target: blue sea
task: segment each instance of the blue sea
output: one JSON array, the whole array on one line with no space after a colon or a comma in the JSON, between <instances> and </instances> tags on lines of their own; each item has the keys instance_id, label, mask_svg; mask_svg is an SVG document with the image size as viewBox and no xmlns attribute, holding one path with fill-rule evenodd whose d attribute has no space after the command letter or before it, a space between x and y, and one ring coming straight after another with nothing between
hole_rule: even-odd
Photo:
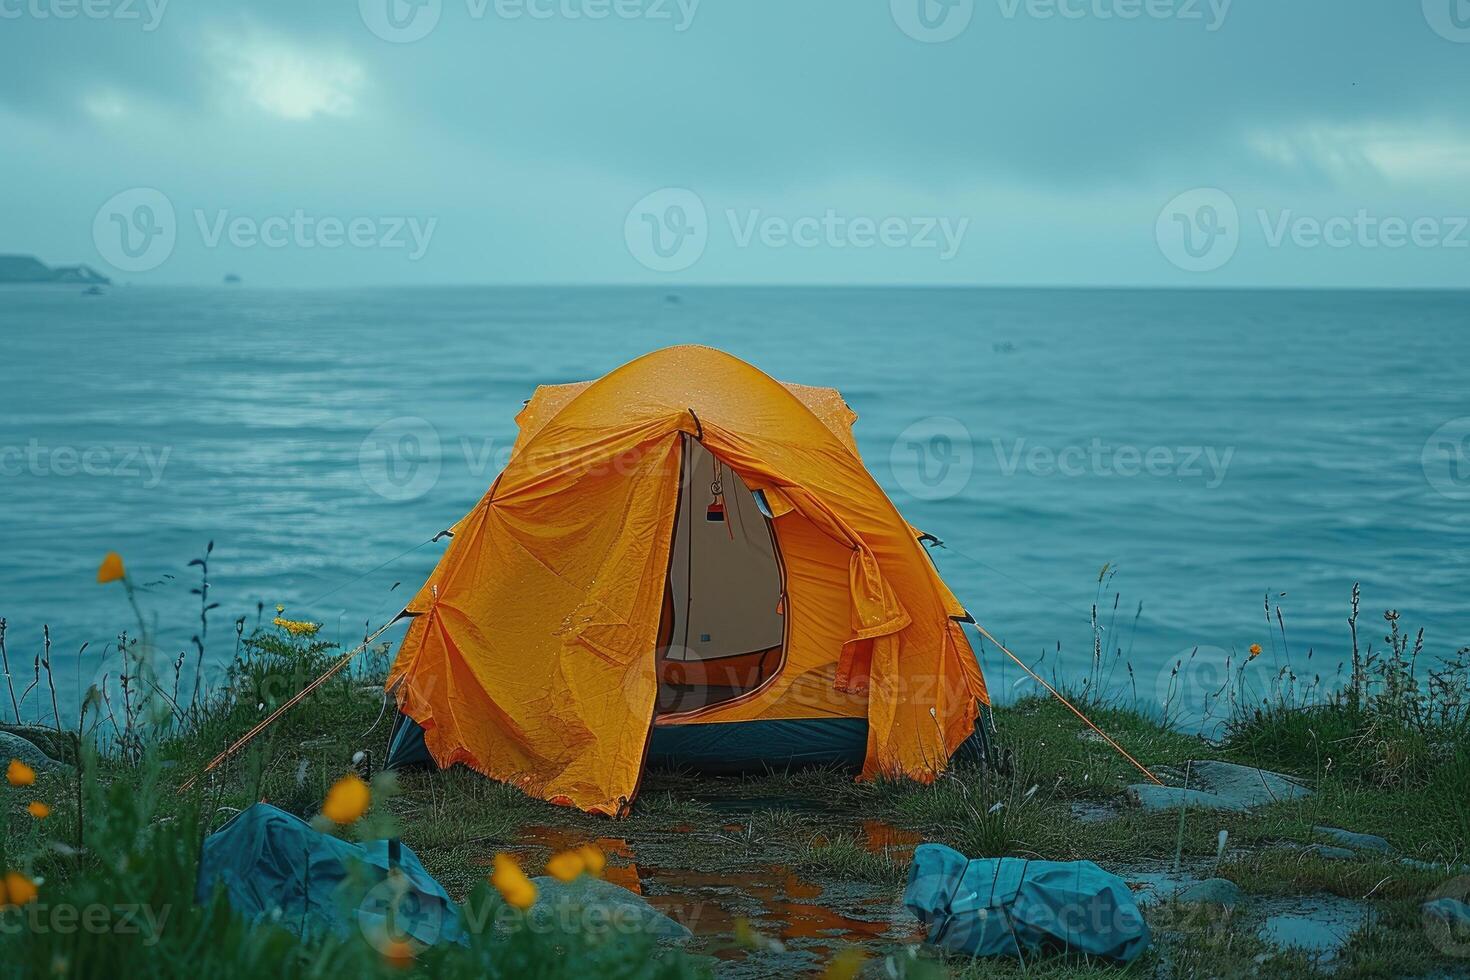
<instances>
[{"instance_id":1,"label":"blue sea","mask_svg":"<svg viewBox=\"0 0 1470 980\"><path fill-rule=\"evenodd\" d=\"M469 510L494 478L515 436L514 416L536 385L592 378L666 344L702 343L728 350L782 380L838 387L859 416L857 439L870 469L912 523L944 540L934 559L977 619L1041 672L1076 684L1089 673L1095 637L1105 651L1105 680L1126 697L1185 718L1254 642L1266 651L1252 666L1261 682L1285 666L1330 685L1347 651L1350 590L1361 582L1363 636L1381 643L1388 607L1425 634L1430 655L1470 644L1470 293L699 288L461 288L318 291L122 288L87 297L74 288L10 287L0 293L0 612L18 692L29 684L48 624L63 711L117 662L116 633L135 622L121 587L94 582L104 552L123 555L160 650L170 661L200 634L197 559L212 540L206 661L216 670L233 655L236 618L270 620L277 603L348 645L397 611L443 551L428 539ZM1033 684L987 646L981 660L998 699L1033 692ZM28 697L25 715L50 717L45 683Z\"/></svg>"}]
</instances>

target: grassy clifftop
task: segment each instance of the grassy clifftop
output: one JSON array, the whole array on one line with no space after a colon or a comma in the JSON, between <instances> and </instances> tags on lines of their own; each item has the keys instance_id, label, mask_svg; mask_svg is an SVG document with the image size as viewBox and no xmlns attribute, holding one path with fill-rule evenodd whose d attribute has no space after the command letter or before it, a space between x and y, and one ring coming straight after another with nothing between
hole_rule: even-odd
<instances>
[{"instance_id":1,"label":"grassy clifftop","mask_svg":"<svg viewBox=\"0 0 1470 980\"><path fill-rule=\"evenodd\" d=\"M519 948L492 931L464 949L429 951L413 962L395 961L358 935L305 942L270 924L247 926L218 905L200 908L191 901L200 839L256 799L311 818L343 772L381 759L393 713L380 688L388 649L374 647L225 765L178 792L219 750L333 664L340 652L289 620L241 634L226 686L192 699L135 660L126 705L97 694L88 702L88 737L67 761L81 765L8 790L2 864L39 883L36 903L0 914L0 958L29 975L113 976L121 969L159 975L404 975L516 975L516 970L559 976L785 975L865 968L871 976L1304 976L1371 977L1465 975L1465 939L1434 925L1420 909L1426 899L1470 891L1463 864L1470 835L1470 750L1461 678L1443 672L1421 687L1413 643L1401 638L1394 618L1382 655L1369 653L1357 679L1337 695L1305 702L1279 690L1237 701L1221 741L1180 733L1137 709L1091 698L1083 709L1166 783L1183 786L1195 761L1220 760L1267 768L1298 778L1312 794L1243 811L1146 810L1126 794L1143 776L1057 702L1033 697L995 711L1000 766L956 769L928 787L902 782L855 783L847 774L821 770L721 779L651 772L632 818L612 822L541 802L466 771L404 773L381 786L366 820L343 835L399 835L458 901L497 902L485 882L496 854L511 854L533 875L558 849L594 841L609 857L606 876L691 927L687 952L659 948L646 937L590 938L580 933L523 937ZM923 840L947 843L969 855L1093 861L1127 879L1143 899L1201 879L1224 879L1240 889L1240 899L1222 906L1155 899L1146 906L1155 948L1126 970L1059 952L1037 960L972 963L932 953L899 900L912 847ZM1342 941L1325 954L1272 941L1272 929L1304 904L1344 921ZM152 910L156 928L130 932L119 927L122 906ZM1381 837L1387 849L1341 848L1337 830ZM63 923L90 908L108 909L91 933ZM22 808L33 797L51 809L41 821Z\"/></svg>"}]
</instances>

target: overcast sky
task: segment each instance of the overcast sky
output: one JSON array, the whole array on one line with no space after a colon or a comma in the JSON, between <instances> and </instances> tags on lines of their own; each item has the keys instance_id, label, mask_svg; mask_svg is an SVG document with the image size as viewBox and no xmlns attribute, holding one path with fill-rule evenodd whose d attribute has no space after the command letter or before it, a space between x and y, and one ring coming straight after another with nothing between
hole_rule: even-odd
<instances>
[{"instance_id":1,"label":"overcast sky","mask_svg":"<svg viewBox=\"0 0 1470 980\"><path fill-rule=\"evenodd\" d=\"M32 253L53 264L82 262L134 283L213 283L231 271L258 285L501 283L901 283L1219 286L1466 286L1470 250L1470 5L1461 0L456 0L173 0L0 0L0 252Z\"/></svg>"}]
</instances>

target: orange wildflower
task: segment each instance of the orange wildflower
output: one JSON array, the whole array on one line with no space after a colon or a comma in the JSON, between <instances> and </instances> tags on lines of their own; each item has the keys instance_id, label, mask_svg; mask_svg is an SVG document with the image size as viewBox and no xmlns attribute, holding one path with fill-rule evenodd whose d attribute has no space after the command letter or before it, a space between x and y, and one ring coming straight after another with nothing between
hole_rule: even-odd
<instances>
[{"instance_id":1,"label":"orange wildflower","mask_svg":"<svg viewBox=\"0 0 1470 980\"><path fill-rule=\"evenodd\" d=\"M29 766L14 757L10 762L6 773L6 777L9 784L16 787L33 785L36 777L35 771Z\"/></svg>"},{"instance_id":2,"label":"orange wildflower","mask_svg":"<svg viewBox=\"0 0 1470 980\"><path fill-rule=\"evenodd\" d=\"M322 814L335 823L343 825L355 822L367 811L371 802L371 793L367 784L355 774L348 774L336 782L329 791L322 809Z\"/></svg>"},{"instance_id":3,"label":"orange wildflower","mask_svg":"<svg viewBox=\"0 0 1470 980\"><path fill-rule=\"evenodd\" d=\"M546 869L549 874L561 881L572 881L581 875L586 868L586 862L582 855L576 850L567 850L554 855L547 863Z\"/></svg>"},{"instance_id":4,"label":"orange wildflower","mask_svg":"<svg viewBox=\"0 0 1470 980\"><path fill-rule=\"evenodd\" d=\"M38 896L38 890L34 881L18 872L12 871L6 874L3 881L3 887L0 887L0 905L23 906L35 901Z\"/></svg>"},{"instance_id":5,"label":"orange wildflower","mask_svg":"<svg viewBox=\"0 0 1470 980\"><path fill-rule=\"evenodd\" d=\"M97 582L104 584L125 578L126 573L123 561L120 555L115 552L108 552L104 557L97 571Z\"/></svg>"},{"instance_id":6,"label":"orange wildflower","mask_svg":"<svg viewBox=\"0 0 1470 980\"><path fill-rule=\"evenodd\" d=\"M593 844L583 844L576 850L583 860L586 872L591 875L597 877L601 876L606 866L606 856L600 848Z\"/></svg>"},{"instance_id":7,"label":"orange wildflower","mask_svg":"<svg viewBox=\"0 0 1470 980\"><path fill-rule=\"evenodd\" d=\"M406 969L412 966L415 960L413 946L406 940L399 939L390 941L382 951L385 962L396 969Z\"/></svg>"},{"instance_id":8,"label":"orange wildflower","mask_svg":"<svg viewBox=\"0 0 1470 980\"><path fill-rule=\"evenodd\" d=\"M533 907L537 897L537 889L535 883L529 880L514 859L502 853L495 856L494 867L490 880L508 904L523 911Z\"/></svg>"}]
</instances>

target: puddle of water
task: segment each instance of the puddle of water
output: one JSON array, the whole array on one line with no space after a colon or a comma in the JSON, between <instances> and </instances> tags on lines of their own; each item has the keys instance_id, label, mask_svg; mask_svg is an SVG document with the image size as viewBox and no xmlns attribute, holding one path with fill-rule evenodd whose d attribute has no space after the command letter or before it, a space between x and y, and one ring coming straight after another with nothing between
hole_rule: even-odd
<instances>
[{"instance_id":1,"label":"puddle of water","mask_svg":"<svg viewBox=\"0 0 1470 980\"><path fill-rule=\"evenodd\" d=\"M911 857L915 847L925 841L922 834L896 827L883 821L867 820L862 823L862 831L865 847L872 853L896 852Z\"/></svg>"},{"instance_id":2,"label":"puddle of water","mask_svg":"<svg viewBox=\"0 0 1470 980\"><path fill-rule=\"evenodd\" d=\"M1259 930L1260 937L1265 941L1281 948L1296 948L1316 957L1323 963L1332 961L1353 936L1367 922L1368 912L1362 905L1349 899L1331 896L1317 896L1304 898L1283 899L1264 903L1266 917Z\"/></svg>"},{"instance_id":3,"label":"puddle of water","mask_svg":"<svg viewBox=\"0 0 1470 980\"><path fill-rule=\"evenodd\" d=\"M736 937L743 926L769 939L778 939L791 952L823 959L849 945L912 943L923 937L922 928L887 889L845 881L827 888L777 863L749 869L721 870L684 868L669 864L669 848L651 840L646 847L660 856L658 864L638 860L636 845L623 838L601 837L594 841L610 857L603 878L643 897L653 908L691 929L696 947L725 961L766 957L767 951L753 951ZM871 852L911 851L923 837L877 820L862 823L860 839ZM586 833L554 826L524 827L514 848L560 850L589 842ZM772 809L771 799L750 801L749 813ZM743 834L747 828L741 823L727 823L722 829L729 834ZM494 862L488 855L472 862L485 867Z\"/></svg>"},{"instance_id":4,"label":"puddle of water","mask_svg":"<svg viewBox=\"0 0 1470 980\"><path fill-rule=\"evenodd\" d=\"M1144 871L1124 872L1123 876L1138 903L1142 906L1146 906L1165 901L1174 895L1205 879L1187 870L1175 871Z\"/></svg>"},{"instance_id":5,"label":"puddle of water","mask_svg":"<svg viewBox=\"0 0 1470 980\"><path fill-rule=\"evenodd\" d=\"M655 908L685 925L697 936L706 939L711 952L721 959L740 959L749 952L735 940L742 919L763 937L779 939L788 948L826 955L848 945L877 941L908 942L923 934L907 911L875 898L839 909L822 901L827 890L779 865L756 871L691 871L644 867L645 897Z\"/></svg>"},{"instance_id":6,"label":"puddle of water","mask_svg":"<svg viewBox=\"0 0 1470 980\"><path fill-rule=\"evenodd\" d=\"M517 849L527 846L539 846L553 852L570 849L589 843L597 845L609 859L602 877L606 880L641 895L641 884L632 848L625 839L612 837L593 837L570 829L546 826L529 826L523 828L517 843ZM493 855L470 858L470 864L479 867L493 867ZM535 874L535 868L527 867L528 873Z\"/></svg>"}]
</instances>

